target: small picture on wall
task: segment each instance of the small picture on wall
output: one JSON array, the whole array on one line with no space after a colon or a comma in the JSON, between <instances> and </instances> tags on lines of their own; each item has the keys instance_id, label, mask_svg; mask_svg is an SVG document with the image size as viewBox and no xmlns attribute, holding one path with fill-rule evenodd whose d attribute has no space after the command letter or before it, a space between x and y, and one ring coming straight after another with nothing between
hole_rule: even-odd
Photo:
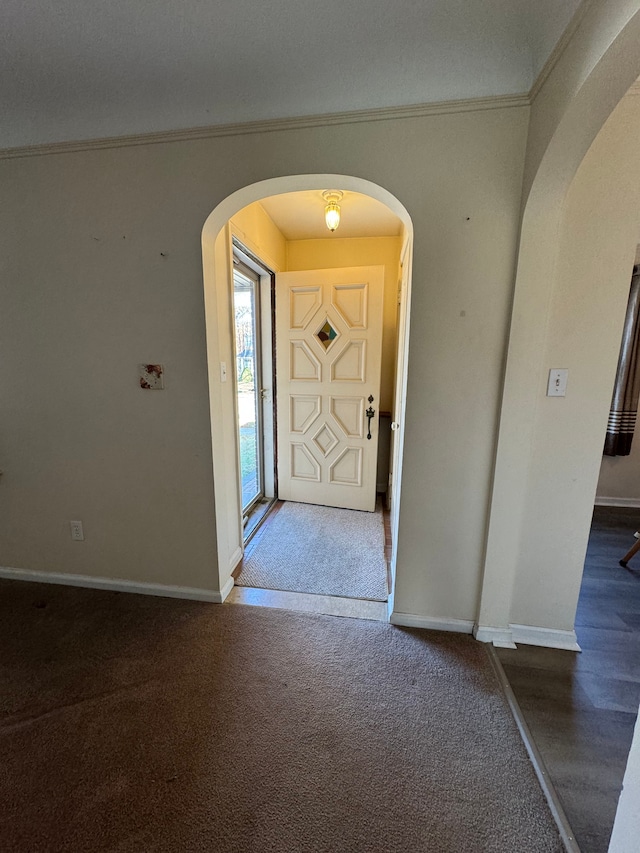
<instances>
[{"instance_id":1,"label":"small picture on wall","mask_svg":"<svg viewBox=\"0 0 640 853\"><path fill-rule=\"evenodd\" d=\"M139 383L141 388L147 390L164 390L164 372L163 365L159 364L139 364Z\"/></svg>"}]
</instances>

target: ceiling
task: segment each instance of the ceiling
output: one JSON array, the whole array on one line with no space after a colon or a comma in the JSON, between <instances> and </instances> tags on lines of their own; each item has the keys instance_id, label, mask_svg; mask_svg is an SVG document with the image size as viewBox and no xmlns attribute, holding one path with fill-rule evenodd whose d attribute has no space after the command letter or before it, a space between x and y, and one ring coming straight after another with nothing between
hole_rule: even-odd
<instances>
[{"instance_id":1,"label":"ceiling","mask_svg":"<svg viewBox=\"0 0 640 853\"><path fill-rule=\"evenodd\" d=\"M260 203L283 235L288 240L300 240L304 239L397 236L402 233L402 221L382 203L368 196L354 192L345 192L341 205L341 221L337 230L331 233L326 226L324 219L325 202L320 191L304 191L283 194L262 199ZM326 189L340 189L334 186Z\"/></svg>"},{"instance_id":2,"label":"ceiling","mask_svg":"<svg viewBox=\"0 0 640 853\"><path fill-rule=\"evenodd\" d=\"M375 0L134 0L3 0L0 39L0 147L106 137L250 121L527 92L581 0Z\"/></svg>"}]
</instances>

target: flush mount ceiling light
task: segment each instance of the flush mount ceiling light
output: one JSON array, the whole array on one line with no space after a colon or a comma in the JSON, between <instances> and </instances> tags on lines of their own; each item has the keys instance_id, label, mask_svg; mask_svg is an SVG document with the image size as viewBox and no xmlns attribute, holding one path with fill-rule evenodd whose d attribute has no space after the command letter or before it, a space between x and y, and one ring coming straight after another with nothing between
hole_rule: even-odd
<instances>
[{"instance_id":1,"label":"flush mount ceiling light","mask_svg":"<svg viewBox=\"0 0 640 853\"><path fill-rule=\"evenodd\" d=\"M328 229L332 232L336 230L340 222L340 203L343 197L344 193L340 191L325 191L321 194L326 203L325 212L325 221Z\"/></svg>"}]
</instances>

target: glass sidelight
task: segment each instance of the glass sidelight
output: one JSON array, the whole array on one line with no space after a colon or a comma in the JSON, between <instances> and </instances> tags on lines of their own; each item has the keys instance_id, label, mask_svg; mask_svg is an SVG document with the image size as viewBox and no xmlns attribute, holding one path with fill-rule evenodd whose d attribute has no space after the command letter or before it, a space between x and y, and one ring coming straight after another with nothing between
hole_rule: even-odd
<instances>
[{"instance_id":1,"label":"glass sidelight","mask_svg":"<svg viewBox=\"0 0 640 853\"><path fill-rule=\"evenodd\" d=\"M243 515L247 514L255 504L264 497L264 458L261 391L262 387L260 333L260 278L254 271L234 259L234 321L235 331L237 402Z\"/></svg>"}]
</instances>

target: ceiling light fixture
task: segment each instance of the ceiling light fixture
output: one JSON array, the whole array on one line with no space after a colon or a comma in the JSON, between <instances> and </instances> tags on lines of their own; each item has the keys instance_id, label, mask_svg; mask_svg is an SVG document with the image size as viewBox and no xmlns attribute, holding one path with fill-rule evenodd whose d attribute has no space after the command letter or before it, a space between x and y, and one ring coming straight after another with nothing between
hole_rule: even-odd
<instances>
[{"instance_id":1,"label":"ceiling light fixture","mask_svg":"<svg viewBox=\"0 0 640 853\"><path fill-rule=\"evenodd\" d=\"M325 221L328 229L332 232L336 230L340 222L340 207L339 203L342 199L344 194L340 191L325 191L321 194L326 203L325 212Z\"/></svg>"}]
</instances>

